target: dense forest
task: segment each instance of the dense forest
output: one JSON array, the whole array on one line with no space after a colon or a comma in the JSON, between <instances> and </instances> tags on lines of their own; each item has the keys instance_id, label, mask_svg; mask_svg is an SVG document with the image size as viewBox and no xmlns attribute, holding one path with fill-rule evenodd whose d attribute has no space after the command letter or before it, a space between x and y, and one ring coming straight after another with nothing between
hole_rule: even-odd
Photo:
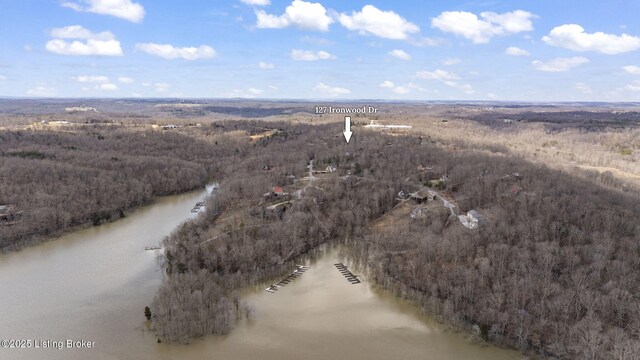
<instances>
[{"instance_id":1,"label":"dense forest","mask_svg":"<svg viewBox=\"0 0 640 360\"><path fill-rule=\"evenodd\" d=\"M172 132L149 131L135 131L113 127L92 126L88 129L74 132L17 130L0 132L0 205L8 206L0 220L0 250L10 250L54 236L75 227L100 223L125 216L130 209L152 201L154 196L179 193L202 187L220 172L212 158L231 160L235 151L235 140L228 137L217 139L213 142L199 140L194 137Z\"/></svg>"},{"instance_id":2,"label":"dense forest","mask_svg":"<svg viewBox=\"0 0 640 360\"><path fill-rule=\"evenodd\" d=\"M640 357L640 230L640 202L634 194L619 192L501 153L491 154L446 150L421 137L384 135L361 130L347 147L336 125L317 126L277 124L282 131L238 148L231 163L213 159L224 175L218 194L209 200L206 212L193 222L186 223L165 240L168 275L151 306L153 323L159 337L169 342L187 342L194 337L230 332L236 319L247 314L236 293L244 287L284 273L300 257L328 241L348 244L357 260L368 265L370 276L379 284L417 302L425 310L454 325L474 331L479 338L543 357L578 359L635 359ZM414 192L432 179L444 175L448 178L439 188L457 200L461 211L479 210L487 219L479 229L466 229L445 213L435 212L406 226L375 233L369 224L394 208L398 191ZM306 186L288 207L276 212L265 211L262 195L274 186L300 187L311 159L317 167L334 166L338 174L314 186ZM234 130L240 125L226 122L218 131ZM243 122L241 127L262 127L259 123Z\"/></svg>"},{"instance_id":3,"label":"dense forest","mask_svg":"<svg viewBox=\"0 0 640 360\"><path fill-rule=\"evenodd\" d=\"M636 128L640 126L640 112L634 111L579 111L524 111L512 114L490 111L478 113L468 116L471 120L476 121L488 126L505 128L511 122L541 123L545 125L546 129L555 132L570 129L579 129L592 132L615 129L621 129Z\"/></svg>"}]
</instances>

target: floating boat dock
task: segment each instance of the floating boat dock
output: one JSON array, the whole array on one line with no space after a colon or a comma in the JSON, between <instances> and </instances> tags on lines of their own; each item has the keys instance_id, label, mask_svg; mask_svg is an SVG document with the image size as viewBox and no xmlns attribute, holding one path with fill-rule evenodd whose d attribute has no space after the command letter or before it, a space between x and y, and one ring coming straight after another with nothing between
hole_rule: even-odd
<instances>
[{"instance_id":1,"label":"floating boat dock","mask_svg":"<svg viewBox=\"0 0 640 360\"><path fill-rule=\"evenodd\" d=\"M202 201L198 202L197 202L193 208L191 210L192 213L197 213L203 206L204 208L205 203Z\"/></svg>"},{"instance_id":2,"label":"floating boat dock","mask_svg":"<svg viewBox=\"0 0 640 360\"><path fill-rule=\"evenodd\" d=\"M144 250L149 251L158 250L162 248L158 246L148 246L144 248L146 249Z\"/></svg>"},{"instance_id":3,"label":"floating boat dock","mask_svg":"<svg viewBox=\"0 0 640 360\"><path fill-rule=\"evenodd\" d=\"M296 270L295 270L288 276L279 282L275 284L273 284L264 290L268 291L266 292L274 293L280 289L282 287L288 284L297 278L309 269L309 266L300 265L296 265Z\"/></svg>"},{"instance_id":4,"label":"floating boat dock","mask_svg":"<svg viewBox=\"0 0 640 360\"><path fill-rule=\"evenodd\" d=\"M336 267L345 278L352 284L358 284L362 282L358 279L359 275L355 275L342 263L333 264L336 266Z\"/></svg>"}]
</instances>

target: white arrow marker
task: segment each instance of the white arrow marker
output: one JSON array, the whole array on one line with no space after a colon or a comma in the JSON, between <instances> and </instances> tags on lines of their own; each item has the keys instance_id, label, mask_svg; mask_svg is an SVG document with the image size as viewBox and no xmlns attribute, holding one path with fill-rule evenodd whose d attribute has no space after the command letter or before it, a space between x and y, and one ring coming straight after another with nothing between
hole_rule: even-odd
<instances>
[{"instance_id":1,"label":"white arrow marker","mask_svg":"<svg viewBox=\"0 0 640 360\"><path fill-rule=\"evenodd\" d=\"M350 116L346 116L345 119L345 129L343 133L344 136L347 143L348 144L350 140L353 133L351 130L351 118Z\"/></svg>"}]
</instances>

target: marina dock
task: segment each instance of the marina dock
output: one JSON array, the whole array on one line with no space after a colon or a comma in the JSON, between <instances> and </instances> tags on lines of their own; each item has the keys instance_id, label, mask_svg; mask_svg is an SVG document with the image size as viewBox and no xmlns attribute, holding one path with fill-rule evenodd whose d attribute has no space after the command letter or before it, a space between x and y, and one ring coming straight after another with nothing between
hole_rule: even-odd
<instances>
[{"instance_id":1,"label":"marina dock","mask_svg":"<svg viewBox=\"0 0 640 360\"><path fill-rule=\"evenodd\" d=\"M297 265L295 270L289 275L276 284L273 284L264 290L268 291L266 292L274 293L280 289L282 287L290 283L294 280L300 276L309 269L309 266L299 265Z\"/></svg>"},{"instance_id":2,"label":"marina dock","mask_svg":"<svg viewBox=\"0 0 640 360\"><path fill-rule=\"evenodd\" d=\"M201 202L197 202L191 210L192 213L196 213L199 212L202 207L204 207L205 204L204 201L199 201Z\"/></svg>"},{"instance_id":3,"label":"marina dock","mask_svg":"<svg viewBox=\"0 0 640 360\"><path fill-rule=\"evenodd\" d=\"M342 263L333 264L336 266L336 267L345 278L352 284L358 284L362 282L358 279L359 275L355 275Z\"/></svg>"}]
</instances>

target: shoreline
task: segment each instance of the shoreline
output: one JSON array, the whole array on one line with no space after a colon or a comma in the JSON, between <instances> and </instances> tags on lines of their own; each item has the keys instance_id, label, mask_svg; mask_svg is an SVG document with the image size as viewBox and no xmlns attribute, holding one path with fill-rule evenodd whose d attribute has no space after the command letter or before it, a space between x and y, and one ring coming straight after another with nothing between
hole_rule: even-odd
<instances>
[{"instance_id":1,"label":"shoreline","mask_svg":"<svg viewBox=\"0 0 640 360\"><path fill-rule=\"evenodd\" d=\"M58 230L51 234L47 235L34 235L25 240L21 240L18 244L14 243L0 248L0 257L14 252L18 252L26 248L39 245L47 242L54 241L63 236L74 232L93 227L98 227L107 224L114 223L129 216L139 210L154 205L159 199L175 196L187 194L201 190L207 190L210 185L217 184L217 182L208 182L203 186L178 193L153 196L148 201L125 210L119 209L114 211L114 213L120 212L124 214L124 216L115 217L111 216L109 220L102 221L97 225L92 224L90 220L81 224L75 225L63 230Z\"/></svg>"}]
</instances>

